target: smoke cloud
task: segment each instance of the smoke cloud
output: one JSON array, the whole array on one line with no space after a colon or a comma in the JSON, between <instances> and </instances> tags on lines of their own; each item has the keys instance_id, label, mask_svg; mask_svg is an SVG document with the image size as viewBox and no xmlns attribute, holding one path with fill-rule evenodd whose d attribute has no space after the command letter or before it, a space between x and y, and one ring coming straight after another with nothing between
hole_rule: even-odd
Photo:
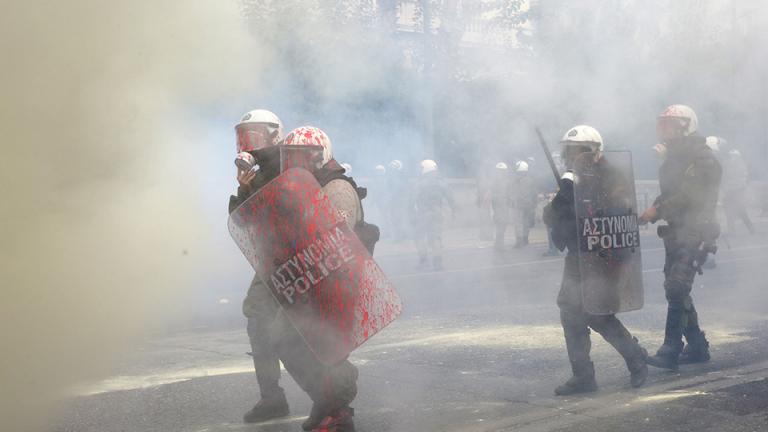
<instances>
[{"instance_id":1,"label":"smoke cloud","mask_svg":"<svg viewBox=\"0 0 768 432\"><path fill-rule=\"evenodd\" d=\"M68 2L17 2L7 5L0 19L0 51L4 60L0 83L3 154L0 158L2 239L0 254L0 340L4 350L0 363L0 417L6 430L42 430L56 400L74 383L108 373L110 363L144 333L182 311L179 300L213 260L210 226L201 215L199 191L207 172L204 156L223 147L222 142L206 142L199 121L201 108L237 98L251 89L270 53L254 46L244 27L239 4L231 1L151 1L107 2L80 0Z\"/></svg>"},{"instance_id":2,"label":"smoke cloud","mask_svg":"<svg viewBox=\"0 0 768 432\"><path fill-rule=\"evenodd\" d=\"M15 2L0 18L0 52L5 60L0 81L0 124L4 152L0 158L1 226L0 272L1 416L8 430L44 429L46 416L71 384L108 373L110 364L146 333L185 313L185 296L197 286L214 283L234 283L233 270L247 280L250 270L226 234L224 204L234 183L232 122L249 109L265 106L279 114L288 128L308 123L324 128L333 140L337 159L352 163L356 177L371 173L373 166L397 158L412 172L420 159L434 156L447 176L471 177L497 163L533 155L541 160L532 127L540 124L552 142L573 124L588 123L600 129L609 147L633 149L638 177L654 178L657 165L652 156L655 116L666 104L687 102L699 112L703 134L720 135L739 145L754 169L767 160L768 62L764 53L768 8L757 0L633 0L432 2L430 37L423 36L424 11L411 10L412 22L397 22L406 2L387 1L271 0L175 0L116 2L77 0L66 2Z\"/></svg>"}]
</instances>

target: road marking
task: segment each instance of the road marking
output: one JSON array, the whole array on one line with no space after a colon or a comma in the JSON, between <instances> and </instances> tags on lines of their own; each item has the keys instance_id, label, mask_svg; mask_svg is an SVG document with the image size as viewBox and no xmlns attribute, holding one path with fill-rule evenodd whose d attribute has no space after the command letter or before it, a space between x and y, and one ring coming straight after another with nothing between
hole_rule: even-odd
<instances>
[{"instance_id":1,"label":"road marking","mask_svg":"<svg viewBox=\"0 0 768 432\"><path fill-rule=\"evenodd\" d=\"M635 402L642 403L651 403L666 402L682 398L693 396L703 395L707 395L709 393L701 391L671 391L673 392L664 393L656 395L652 395L638 398Z\"/></svg>"}]
</instances>

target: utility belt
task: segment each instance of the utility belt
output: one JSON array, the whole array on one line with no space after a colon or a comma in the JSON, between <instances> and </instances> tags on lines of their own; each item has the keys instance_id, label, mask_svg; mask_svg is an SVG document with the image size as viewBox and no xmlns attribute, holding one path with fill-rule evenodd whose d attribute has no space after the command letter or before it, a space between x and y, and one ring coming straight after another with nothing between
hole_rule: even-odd
<instances>
[{"instance_id":1,"label":"utility belt","mask_svg":"<svg viewBox=\"0 0 768 432\"><path fill-rule=\"evenodd\" d=\"M689 226L681 226L676 224L660 225L657 228L657 235L663 239L675 239L682 240L686 237L702 241L714 243L720 235L720 225L716 222L703 222Z\"/></svg>"}]
</instances>

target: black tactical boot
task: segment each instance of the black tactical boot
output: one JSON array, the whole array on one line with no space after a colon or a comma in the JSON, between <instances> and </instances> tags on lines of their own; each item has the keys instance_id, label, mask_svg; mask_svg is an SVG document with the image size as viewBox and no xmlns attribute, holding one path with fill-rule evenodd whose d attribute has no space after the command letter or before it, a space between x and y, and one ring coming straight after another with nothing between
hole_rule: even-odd
<instances>
[{"instance_id":1,"label":"black tactical boot","mask_svg":"<svg viewBox=\"0 0 768 432\"><path fill-rule=\"evenodd\" d=\"M684 311L681 305L670 302L667 313L664 342L655 355L647 358L647 364L655 367L678 371L678 358L683 346L682 338L683 336L683 326L682 324Z\"/></svg>"},{"instance_id":2,"label":"black tactical boot","mask_svg":"<svg viewBox=\"0 0 768 432\"><path fill-rule=\"evenodd\" d=\"M253 408L244 415L243 421L246 423L257 423L276 418L287 416L289 413L289 407L285 395L282 391L267 398L262 397Z\"/></svg>"},{"instance_id":3,"label":"black tactical boot","mask_svg":"<svg viewBox=\"0 0 768 432\"><path fill-rule=\"evenodd\" d=\"M679 358L679 364L687 364L708 362L710 359L709 344L703 332L699 332L698 335L687 338L688 343L683 350Z\"/></svg>"},{"instance_id":4,"label":"black tactical boot","mask_svg":"<svg viewBox=\"0 0 768 432\"><path fill-rule=\"evenodd\" d=\"M324 419L330 415L333 410L329 404L321 403L313 403L310 414L306 420L302 424L302 429L305 431L311 431L319 427L321 423Z\"/></svg>"},{"instance_id":5,"label":"black tactical boot","mask_svg":"<svg viewBox=\"0 0 768 432\"><path fill-rule=\"evenodd\" d=\"M646 361L648 357L647 351L639 345L637 338L633 337L635 354L631 357L624 358L631 375L630 383L633 388L639 388L645 383L648 373L648 369Z\"/></svg>"},{"instance_id":6,"label":"black tactical boot","mask_svg":"<svg viewBox=\"0 0 768 432\"><path fill-rule=\"evenodd\" d=\"M353 417L354 415L354 409L348 407L335 410L329 416L325 417L317 427L311 431L315 432L355 432Z\"/></svg>"},{"instance_id":7,"label":"black tactical boot","mask_svg":"<svg viewBox=\"0 0 768 432\"><path fill-rule=\"evenodd\" d=\"M564 384L555 388L555 394L561 396L566 396L575 394L593 392L597 390L597 384L595 378L594 367L592 362L579 363L573 362L572 363L573 376Z\"/></svg>"},{"instance_id":8,"label":"black tactical boot","mask_svg":"<svg viewBox=\"0 0 768 432\"><path fill-rule=\"evenodd\" d=\"M646 361L647 364L658 368L668 369L676 372L679 368L679 364L678 360L680 349L666 344L663 344L656 353L656 355L648 357Z\"/></svg>"}]
</instances>

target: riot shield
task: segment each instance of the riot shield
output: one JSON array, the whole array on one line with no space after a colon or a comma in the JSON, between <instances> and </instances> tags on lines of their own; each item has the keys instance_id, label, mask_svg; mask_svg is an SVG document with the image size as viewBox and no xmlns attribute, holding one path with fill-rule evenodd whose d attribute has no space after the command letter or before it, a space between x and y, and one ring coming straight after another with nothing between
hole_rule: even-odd
<instances>
[{"instance_id":1,"label":"riot shield","mask_svg":"<svg viewBox=\"0 0 768 432\"><path fill-rule=\"evenodd\" d=\"M585 153L577 158L574 164L574 189L579 247L579 258L582 287L583 307L587 313L599 315L612 314L640 309L643 305L642 264L634 179L631 153L626 151L613 152Z\"/></svg>"},{"instance_id":2,"label":"riot shield","mask_svg":"<svg viewBox=\"0 0 768 432\"><path fill-rule=\"evenodd\" d=\"M231 214L228 225L231 235L251 265L282 307L286 315L320 361L326 364L332 364L344 359L356 348L395 319L401 313L402 305L394 287L327 197L312 174L302 168L290 168L255 193Z\"/></svg>"}]
</instances>

